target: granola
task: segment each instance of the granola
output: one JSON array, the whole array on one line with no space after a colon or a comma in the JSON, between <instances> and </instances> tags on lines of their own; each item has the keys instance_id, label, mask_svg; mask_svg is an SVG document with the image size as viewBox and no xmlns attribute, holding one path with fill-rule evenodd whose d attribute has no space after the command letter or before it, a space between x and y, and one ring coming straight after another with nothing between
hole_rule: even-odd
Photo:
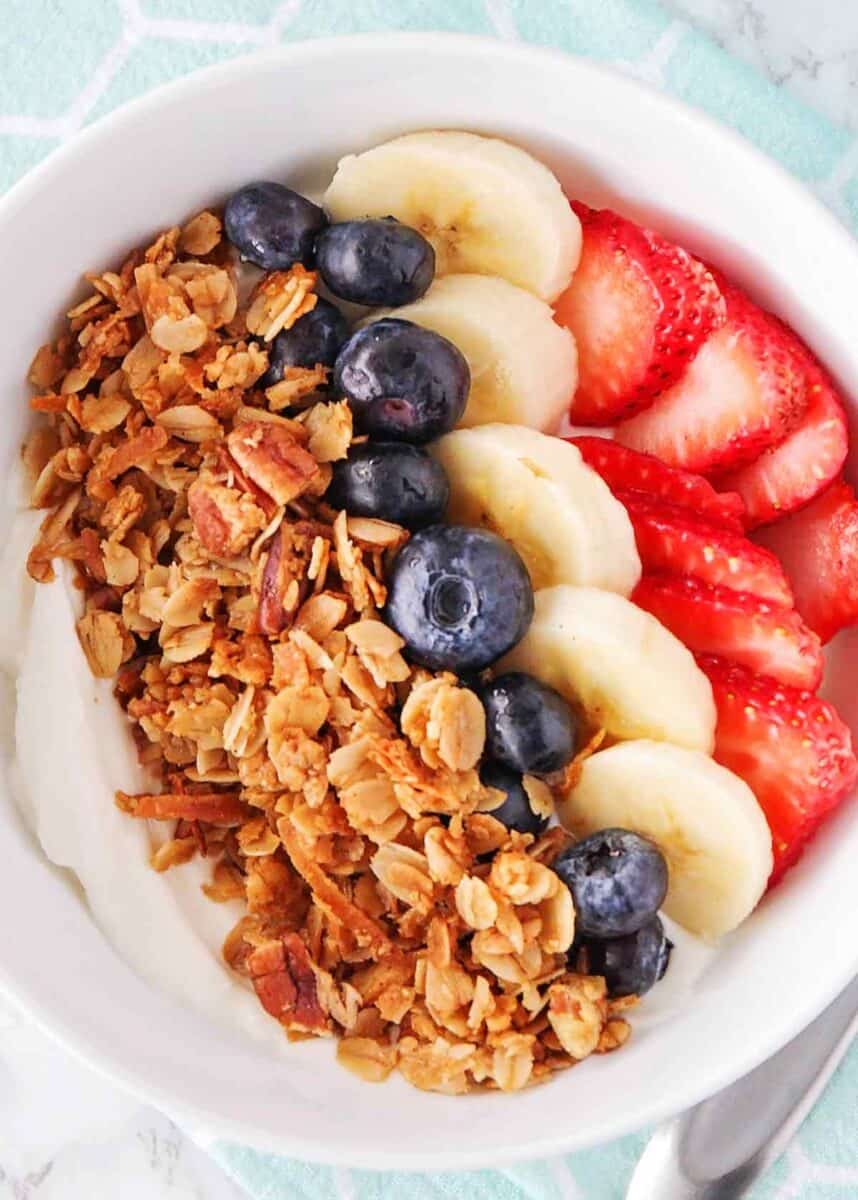
<instances>
[{"instance_id":1,"label":"granola","mask_svg":"<svg viewBox=\"0 0 858 1200\"><path fill-rule=\"evenodd\" d=\"M456 1094L481 1086L514 1091L625 1040L629 1028L605 998L604 981L566 967L576 921L570 893L549 867L564 838L515 833L490 816L501 800L476 772L487 732L481 702L452 676L413 669L402 654L403 641L383 620L386 560L409 536L397 525L336 512L324 500L332 463L345 456L354 436L349 405L324 394L326 368L287 373L279 385L262 388L270 340L316 305L316 276L301 266L268 274L243 300L218 213L203 212L134 253L116 270L88 277L93 293L68 313L68 331L36 353L29 374L41 423L24 449L36 506L47 512L27 565L33 580L50 582L57 559L74 565L84 607L76 630L94 676L113 679L143 760L160 771L161 792L115 797L128 817L168 823L151 867L163 872L203 855L212 865L206 892L213 902L243 899L246 911L223 945L225 964L252 984L260 1003L290 1038L336 1034L339 1061L365 1080L382 1081L396 1068L416 1087ZM554 799L546 782L525 781L534 812L549 813Z\"/></svg>"}]
</instances>

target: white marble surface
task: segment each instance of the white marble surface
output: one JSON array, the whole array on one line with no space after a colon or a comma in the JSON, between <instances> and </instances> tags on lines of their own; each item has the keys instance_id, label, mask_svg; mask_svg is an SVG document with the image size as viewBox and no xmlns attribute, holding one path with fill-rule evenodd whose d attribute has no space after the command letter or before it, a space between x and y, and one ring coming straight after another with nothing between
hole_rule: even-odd
<instances>
[{"instance_id":1,"label":"white marble surface","mask_svg":"<svg viewBox=\"0 0 858 1200\"><path fill-rule=\"evenodd\" d=\"M238 1200L240 1193L204 1153L163 1116L126 1095L73 1060L26 1021L0 1003L0 1200L191 1200ZM663 0L671 11L702 26L730 51L742 57L830 117L858 131L858 2L854 0Z\"/></svg>"}]
</instances>

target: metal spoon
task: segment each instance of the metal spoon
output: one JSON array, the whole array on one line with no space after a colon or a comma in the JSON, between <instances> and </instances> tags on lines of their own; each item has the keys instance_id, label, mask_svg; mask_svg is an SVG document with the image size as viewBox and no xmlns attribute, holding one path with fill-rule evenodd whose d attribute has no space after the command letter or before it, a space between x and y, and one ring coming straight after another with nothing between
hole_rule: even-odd
<instances>
[{"instance_id":1,"label":"metal spoon","mask_svg":"<svg viewBox=\"0 0 858 1200\"><path fill-rule=\"evenodd\" d=\"M755 1180L780 1156L823 1090L858 1032L858 978L806 1029L771 1058L742 1079L656 1131L641 1156L626 1193L626 1200L736 1200L745 1195Z\"/></svg>"}]
</instances>

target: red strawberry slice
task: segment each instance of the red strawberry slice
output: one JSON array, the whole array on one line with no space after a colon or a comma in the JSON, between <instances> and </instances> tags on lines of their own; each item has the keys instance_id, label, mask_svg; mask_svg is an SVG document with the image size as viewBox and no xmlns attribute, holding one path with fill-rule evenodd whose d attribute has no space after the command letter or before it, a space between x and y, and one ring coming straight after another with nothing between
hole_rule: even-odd
<instances>
[{"instance_id":1,"label":"red strawberry slice","mask_svg":"<svg viewBox=\"0 0 858 1200\"><path fill-rule=\"evenodd\" d=\"M804 623L796 611L774 605L751 594L701 582L695 579L660 575L644 575L632 596L634 602L651 613L693 652L718 655L795 687L816 689L822 676L823 662L819 639Z\"/></svg>"},{"instance_id":2,"label":"red strawberry slice","mask_svg":"<svg viewBox=\"0 0 858 1200\"><path fill-rule=\"evenodd\" d=\"M841 478L803 509L754 534L758 541L778 555L793 588L796 607L809 626L827 643L841 628L858 623L858 502L852 488Z\"/></svg>"},{"instance_id":3,"label":"red strawberry slice","mask_svg":"<svg viewBox=\"0 0 858 1200\"><path fill-rule=\"evenodd\" d=\"M704 519L738 530L743 528L744 504L739 495L725 491L718 492L704 477L663 463L652 455L637 452L606 438L586 436L580 436L569 439L579 450L586 463L594 469L614 492L630 489L659 497L670 503L692 509Z\"/></svg>"},{"instance_id":4,"label":"red strawberry slice","mask_svg":"<svg viewBox=\"0 0 858 1200\"><path fill-rule=\"evenodd\" d=\"M805 401L805 349L798 340L781 322L756 306L736 288L724 284L728 321L705 342L681 380L644 412L618 425L615 438L622 444L654 455L671 465L705 473L725 470L755 459L763 451L783 440L800 418Z\"/></svg>"},{"instance_id":5,"label":"red strawberry slice","mask_svg":"<svg viewBox=\"0 0 858 1200\"><path fill-rule=\"evenodd\" d=\"M773 834L774 867L769 885L775 883L796 860L821 823L855 785L858 769L849 729L832 706L807 691L785 686L716 657L702 656L697 660L711 681L718 714L714 758L746 781L759 801Z\"/></svg>"},{"instance_id":6,"label":"red strawberry slice","mask_svg":"<svg viewBox=\"0 0 858 1200\"><path fill-rule=\"evenodd\" d=\"M697 517L690 511L637 492L621 491L616 495L625 506L633 525L639 555L645 573L664 573L694 577L704 582L751 594L779 606L791 607L793 602L790 585L776 556L751 542L743 535Z\"/></svg>"},{"instance_id":7,"label":"red strawberry slice","mask_svg":"<svg viewBox=\"0 0 858 1200\"><path fill-rule=\"evenodd\" d=\"M724 323L724 306L719 289L708 269L682 248L606 209L598 211L573 201L583 228L582 258L569 288L556 303L556 317L574 333L578 349L579 384L571 407L572 420L586 424L606 424L641 410L678 379L712 330Z\"/></svg>"},{"instance_id":8,"label":"red strawberry slice","mask_svg":"<svg viewBox=\"0 0 858 1200\"><path fill-rule=\"evenodd\" d=\"M834 385L818 365L809 364L806 393L807 409L799 424L781 444L763 452L756 461L720 478L718 486L740 494L747 508L746 527L751 528L773 521L801 507L829 485L840 472L848 452L848 436L845 412Z\"/></svg>"}]
</instances>

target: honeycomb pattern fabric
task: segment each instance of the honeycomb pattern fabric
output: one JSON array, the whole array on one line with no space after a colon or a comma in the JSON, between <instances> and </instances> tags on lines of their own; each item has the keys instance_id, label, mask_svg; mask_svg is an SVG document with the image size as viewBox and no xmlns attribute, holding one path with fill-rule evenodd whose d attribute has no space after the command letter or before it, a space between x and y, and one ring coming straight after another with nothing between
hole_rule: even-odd
<instances>
[{"instance_id":1,"label":"honeycomb pattern fabric","mask_svg":"<svg viewBox=\"0 0 858 1200\"><path fill-rule=\"evenodd\" d=\"M317 36L386 30L442 30L483 34L553 46L609 63L728 122L808 184L849 227L858 229L858 144L849 133L830 124L647 0L354 0L99 0L4 0L0 46L0 192L79 129L133 97L187 72L260 48ZM473 1200L621 1200L647 1131L597 1149L502 1170L467 1173L377 1173L314 1166L219 1142L209 1147L227 1171L257 1200L288 1196L294 1200L444 1200L467 1195ZM858 1194L858 1047L841 1067L791 1147L752 1193L752 1200L844 1200Z\"/></svg>"}]
</instances>

